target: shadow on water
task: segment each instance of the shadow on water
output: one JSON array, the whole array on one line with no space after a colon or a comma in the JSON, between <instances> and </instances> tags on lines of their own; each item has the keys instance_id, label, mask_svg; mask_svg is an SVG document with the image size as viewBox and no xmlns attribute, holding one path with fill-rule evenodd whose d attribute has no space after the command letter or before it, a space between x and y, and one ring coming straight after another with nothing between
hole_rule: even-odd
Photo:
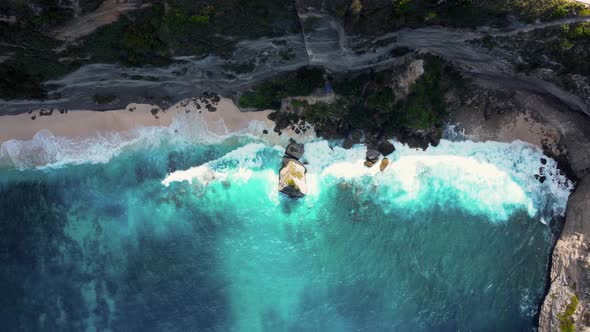
<instances>
[{"instance_id":1,"label":"shadow on water","mask_svg":"<svg viewBox=\"0 0 590 332\"><path fill-rule=\"evenodd\" d=\"M0 293L0 319L5 329L13 331L77 331L92 328L99 330L179 330L211 330L223 327L227 320L228 305L223 290L223 279L216 275L215 245L220 226L215 221L192 206L186 193L177 194L180 204L171 203L159 182L166 169L166 161L150 162L138 177L136 166L124 157L106 165L85 165L47 172L23 172L22 180L0 183ZM166 218L157 217L162 210L167 212Z\"/></svg>"}]
</instances>

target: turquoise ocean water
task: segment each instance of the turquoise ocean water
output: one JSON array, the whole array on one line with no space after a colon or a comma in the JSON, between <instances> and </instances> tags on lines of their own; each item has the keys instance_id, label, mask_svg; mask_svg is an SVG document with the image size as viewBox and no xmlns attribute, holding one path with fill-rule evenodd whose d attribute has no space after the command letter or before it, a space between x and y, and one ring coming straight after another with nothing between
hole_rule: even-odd
<instances>
[{"instance_id":1,"label":"turquoise ocean water","mask_svg":"<svg viewBox=\"0 0 590 332\"><path fill-rule=\"evenodd\" d=\"M45 145L12 142L3 146L2 158L14 161L0 171L0 320L7 331L495 331L524 331L532 329L544 291L552 237L546 222L553 216L563 213L571 185L556 173L556 162L541 163L542 152L524 144L445 142L422 153L398 144L386 173L361 166L366 148L358 146L346 151L324 140L305 144L310 195L296 202L277 194L278 173L283 149L250 137L231 137L206 144L190 139L171 138L170 133L120 146L103 137L108 147L83 148L72 155L59 147L59 139ZM32 167L31 152L45 152L50 165L39 168ZM540 167L549 179L542 184L535 179ZM93 159L102 151L117 151L100 160Z\"/></svg>"}]
</instances>

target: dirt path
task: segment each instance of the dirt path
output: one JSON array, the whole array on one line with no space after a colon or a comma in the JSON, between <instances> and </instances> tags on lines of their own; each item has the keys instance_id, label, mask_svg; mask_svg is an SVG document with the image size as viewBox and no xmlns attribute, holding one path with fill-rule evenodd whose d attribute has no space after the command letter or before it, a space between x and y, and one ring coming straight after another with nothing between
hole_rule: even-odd
<instances>
[{"instance_id":1,"label":"dirt path","mask_svg":"<svg viewBox=\"0 0 590 332\"><path fill-rule=\"evenodd\" d=\"M86 35L90 34L98 28L115 22L119 17L122 14L129 11L136 10L150 5L148 4L142 5L136 0L105 0L98 9L94 11L75 18L66 25L58 28L50 32L50 35L60 40L68 41L72 41Z\"/></svg>"}]
</instances>

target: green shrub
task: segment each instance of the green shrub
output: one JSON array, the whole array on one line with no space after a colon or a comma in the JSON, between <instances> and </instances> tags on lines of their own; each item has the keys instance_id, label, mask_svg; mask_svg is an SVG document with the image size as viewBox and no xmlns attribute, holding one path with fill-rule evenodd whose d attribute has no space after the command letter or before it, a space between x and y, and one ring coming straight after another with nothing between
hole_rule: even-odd
<instances>
[{"instance_id":1,"label":"green shrub","mask_svg":"<svg viewBox=\"0 0 590 332\"><path fill-rule=\"evenodd\" d=\"M95 94L93 97L95 102L98 104L102 105L103 104L107 104L113 102L117 97L113 95L109 94L105 95L99 94Z\"/></svg>"},{"instance_id":2,"label":"green shrub","mask_svg":"<svg viewBox=\"0 0 590 332\"><path fill-rule=\"evenodd\" d=\"M579 298L575 295L573 295L570 303L566 307L563 312L558 314L558 318L560 323L560 330L563 332L575 332L575 321L573 317L579 303Z\"/></svg>"},{"instance_id":3,"label":"green shrub","mask_svg":"<svg viewBox=\"0 0 590 332\"><path fill-rule=\"evenodd\" d=\"M249 107L259 109L279 109L281 105L281 99L292 96L306 96L312 94L315 89L323 87L324 83L323 75L325 70L315 67L304 67L296 71L280 75L270 79L254 87L252 91L247 92L242 95L239 100L240 107Z\"/></svg>"}]
</instances>

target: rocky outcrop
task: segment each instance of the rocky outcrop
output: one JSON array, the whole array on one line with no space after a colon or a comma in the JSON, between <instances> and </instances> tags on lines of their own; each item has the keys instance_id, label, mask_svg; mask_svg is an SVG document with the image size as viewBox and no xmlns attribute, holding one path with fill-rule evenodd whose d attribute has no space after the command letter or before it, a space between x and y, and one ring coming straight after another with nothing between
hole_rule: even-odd
<instances>
[{"instance_id":1,"label":"rocky outcrop","mask_svg":"<svg viewBox=\"0 0 590 332\"><path fill-rule=\"evenodd\" d=\"M286 150L283 160L279 175L279 191L284 194L292 198L303 198L308 192L306 180L306 168L299 160L304 152L304 146L292 140Z\"/></svg>"},{"instance_id":2,"label":"rocky outcrop","mask_svg":"<svg viewBox=\"0 0 590 332\"><path fill-rule=\"evenodd\" d=\"M396 95L399 99L403 99L407 97L410 92L410 87L414 85L417 80L424 74L424 61L420 59L416 60L413 60L408 63L405 71L400 74L396 81L394 85L394 90Z\"/></svg>"},{"instance_id":3,"label":"rocky outcrop","mask_svg":"<svg viewBox=\"0 0 590 332\"><path fill-rule=\"evenodd\" d=\"M298 144L294 142L291 142L287 147L285 153L285 155L294 159L299 160L302 156L304 152L304 148L303 144Z\"/></svg>"},{"instance_id":4,"label":"rocky outcrop","mask_svg":"<svg viewBox=\"0 0 590 332\"><path fill-rule=\"evenodd\" d=\"M541 310L539 322L540 331L590 331L590 174L583 178L573 195L569 198L566 221L562 233L555 247L552 258L552 266L550 274L551 284L549 292L545 299Z\"/></svg>"},{"instance_id":5,"label":"rocky outcrop","mask_svg":"<svg viewBox=\"0 0 590 332\"><path fill-rule=\"evenodd\" d=\"M387 156L394 152L396 150L395 149L394 145L390 142L386 140L382 142L381 142L378 147L377 149L383 156Z\"/></svg>"},{"instance_id":6,"label":"rocky outcrop","mask_svg":"<svg viewBox=\"0 0 590 332\"><path fill-rule=\"evenodd\" d=\"M381 154L379 151L371 149L368 149L366 153L366 159L364 163L365 166L369 168L373 167L378 161L381 155Z\"/></svg>"}]
</instances>

